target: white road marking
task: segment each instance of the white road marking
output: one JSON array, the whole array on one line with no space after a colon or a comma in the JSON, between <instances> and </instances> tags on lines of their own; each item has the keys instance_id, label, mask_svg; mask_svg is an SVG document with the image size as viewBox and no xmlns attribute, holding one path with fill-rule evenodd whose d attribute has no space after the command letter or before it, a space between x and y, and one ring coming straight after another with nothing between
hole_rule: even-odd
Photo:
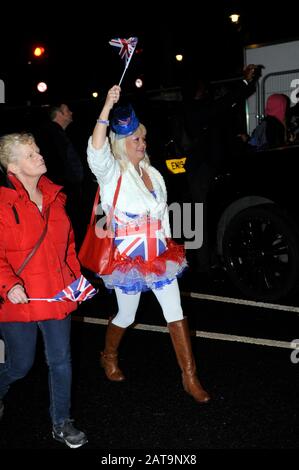
<instances>
[{"instance_id":1,"label":"white road marking","mask_svg":"<svg viewBox=\"0 0 299 470\"><path fill-rule=\"evenodd\" d=\"M267 339L225 334L213 332L201 331L197 330L195 333L196 337L200 337L208 339L238 342L249 344L253 344L262 346L279 347L279 348L294 349L292 342L278 341ZM103 325L107 325L108 320L98 318L81 316L77 315L73 315L73 319L76 321L81 322L92 324ZM163 326L143 324L137 324L133 327L136 329L155 332L168 333L168 328Z\"/></svg>"},{"instance_id":2,"label":"white road marking","mask_svg":"<svg viewBox=\"0 0 299 470\"><path fill-rule=\"evenodd\" d=\"M202 300L207 300L219 302L236 304L241 305L250 306L259 308L263 308L275 310L287 311L292 312L299 313L299 307L286 305L269 303L253 301L249 300L218 296L191 292L181 292L182 296L194 298Z\"/></svg>"}]
</instances>

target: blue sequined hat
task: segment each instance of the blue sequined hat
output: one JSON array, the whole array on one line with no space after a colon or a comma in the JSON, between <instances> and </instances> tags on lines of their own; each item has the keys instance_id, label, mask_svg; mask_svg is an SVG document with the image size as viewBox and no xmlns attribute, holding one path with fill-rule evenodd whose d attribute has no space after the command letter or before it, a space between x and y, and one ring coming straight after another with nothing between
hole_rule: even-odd
<instances>
[{"instance_id":1,"label":"blue sequined hat","mask_svg":"<svg viewBox=\"0 0 299 470\"><path fill-rule=\"evenodd\" d=\"M134 111L133 107L129 104L130 105L116 107L113 113L111 121L110 119L111 130L116 134L117 138L122 138L130 135L135 132L139 125L139 121Z\"/></svg>"}]
</instances>

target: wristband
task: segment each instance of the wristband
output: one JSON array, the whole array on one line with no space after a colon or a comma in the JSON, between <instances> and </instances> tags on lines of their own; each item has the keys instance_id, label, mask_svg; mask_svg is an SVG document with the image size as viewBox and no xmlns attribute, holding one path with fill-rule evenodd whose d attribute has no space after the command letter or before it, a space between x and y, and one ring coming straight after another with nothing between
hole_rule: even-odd
<instances>
[{"instance_id":1,"label":"wristband","mask_svg":"<svg viewBox=\"0 0 299 470\"><path fill-rule=\"evenodd\" d=\"M99 119L98 118L97 123L107 125L108 127L109 123L109 120L105 120Z\"/></svg>"}]
</instances>

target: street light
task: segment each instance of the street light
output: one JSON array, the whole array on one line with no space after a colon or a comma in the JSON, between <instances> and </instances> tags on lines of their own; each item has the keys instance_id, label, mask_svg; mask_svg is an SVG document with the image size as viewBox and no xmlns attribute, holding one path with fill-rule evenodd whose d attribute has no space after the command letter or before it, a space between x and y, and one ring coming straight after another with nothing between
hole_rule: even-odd
<instances>
[{"instance_id":1,"label":"street light","mask_svg":"<svg viewBox=\"0 0 299 470\"><path fill-rule=\"evenodd\" d=\"M143 84L143 82L142 77L141 79L140 77L136 79L135 82L135 86L138 88L142 88Z\"/></svg>"},{"instance_id":2,"label":"street light","mask_svg":"<svg viewBox=\"0 0 299 470\"><path fill-rule=\"evenodd\" d=\"M229 17L231 21L231 22L236 24L240 22L239 21L240 15L236 13L234 13L229 16Z\"/></svg>"},{"instance_id":3,"label":"street light","mask_svg":"<svg viewBox=\"0 0 299 470\"><path fill-rule=\"evenodd\" d=\"M39 82L37 85L37 90L41 93L42 93L46 92L48 87L46 83L44 82Z\"/></svg>"}]
</instances>

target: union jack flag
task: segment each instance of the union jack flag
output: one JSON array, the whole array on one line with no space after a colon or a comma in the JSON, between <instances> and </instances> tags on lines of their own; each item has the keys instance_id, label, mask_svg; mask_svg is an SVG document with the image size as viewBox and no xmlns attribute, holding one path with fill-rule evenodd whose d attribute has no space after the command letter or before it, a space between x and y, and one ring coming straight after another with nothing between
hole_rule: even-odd
<instances>
[{"instance_id":1,"label":"union jack flag","mask_svg":"<svg viewBox=\"0 0 299 470\"><path fill-rule=\"evenodd\" d=\"M125 63L127 64L132 54L133 54L138 41L138 37L132 37L128 39L115 38L110 41L109 40L109 44L115 47L121 48L120 49L119 54L123 60L124 57L125 59Z\"/></svg>"},{"instance_id":2,"label":"union jack flag","mask_svg":"<svg viewBox=\"0 0 299 470\"><path fill-rule=\"evenodd\" d=\"M92 298L97 292L97 291L82 274L81 276L64 289L55 295L52 300L55 301L67 301L80 302Z\"/></svg>"},{"instance_id":3,"label":"union jack flag","mask_svg":"<svg viewBox=\"0 0 299 470\"><path fill-rule=\"evenodd\" d=\"M152 260L164 252L166 247L166 243L164 233L161 226L161 221L146 216L133 222L132 221L123 225L118 224L125 222L119 218L121 217L115 215L116 228L115 233L115 243L120 254L134 258L140 255L144 260L148 261Z\"/></svg>"}]
</instances>

